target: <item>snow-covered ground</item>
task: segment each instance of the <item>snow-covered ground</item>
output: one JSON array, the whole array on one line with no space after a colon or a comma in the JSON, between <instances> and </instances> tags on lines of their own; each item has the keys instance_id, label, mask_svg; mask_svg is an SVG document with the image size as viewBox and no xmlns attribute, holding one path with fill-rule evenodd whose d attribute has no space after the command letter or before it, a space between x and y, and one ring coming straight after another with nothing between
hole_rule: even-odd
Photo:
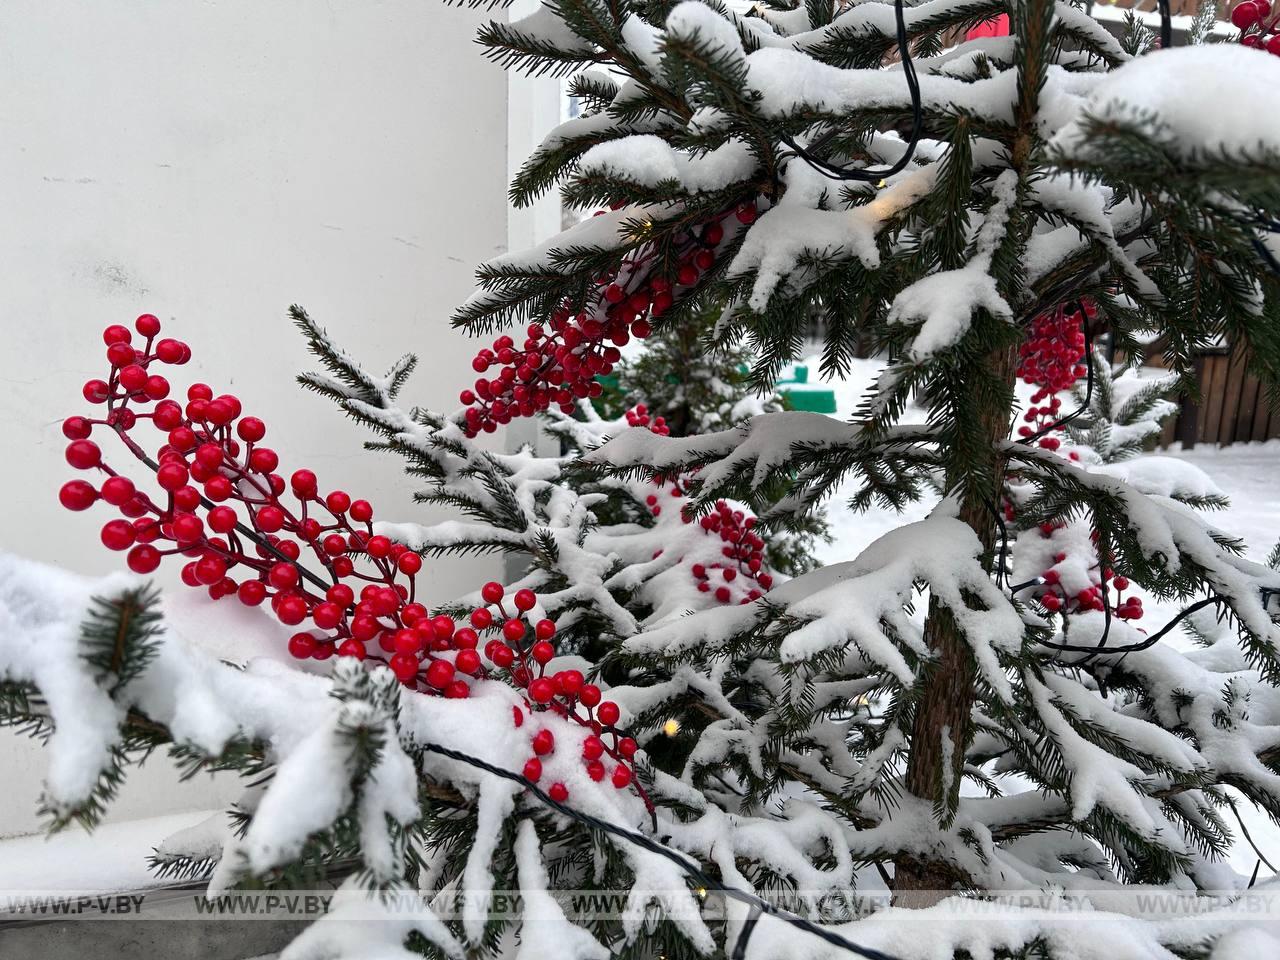
<instances>
[{"instance_id":1,"label":"snow-covered ground","mask_svg":"<svg viewBox=\"0 0 1280 960\"><path fill-rule=\"evenodd\" d=\"M1176 446L1154 452L1150 457L1170 457L1198 467L1230 501L1230 507L1212 515L1213 522L1225 532L1245 541L1249 557L1262 562L1280 539L1280 439L1266 442L1219 447L1204 444L1188 451ZM833 540L818 549L818 556L825 564L850 559L880 536L901 525L924 518L937 501L933 497L911 505L900 513L876 507L857 515L844 508L849 494L841 489L828 504L828 517ZM850 418L882 364L876 360L856 360L846 380L830 383L819 380L817 358L808 362L811 388L834 388L839 418ZM1253 839L1273 863L1280 863L1280 827L1242 802L1239 808ZM1246 842L1240 841L1232 851L1231 866L1248 876L1259 859ZM1163 625L1179 611L1174 603L1148 602L1146 622ZM1165 641L1178 646L1191 644L1176 631ZM909 408L904 421L917 419ZM1271 873L1265 865L1260 868L1260 877Z\"/></svg>"}]
</instances>

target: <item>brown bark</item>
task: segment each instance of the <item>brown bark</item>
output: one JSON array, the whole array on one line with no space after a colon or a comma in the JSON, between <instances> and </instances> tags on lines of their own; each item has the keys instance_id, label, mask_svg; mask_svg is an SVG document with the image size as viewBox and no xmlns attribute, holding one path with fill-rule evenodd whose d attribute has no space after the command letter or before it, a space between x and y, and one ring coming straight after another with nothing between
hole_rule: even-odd
<instances>
[{"instance_id":1,"label":"brown bark","mask_svg":"<svg viewBox=\"0 0 1280 960\"><path fill-rule=\"evenodd\" d=\"M936 658L924 668L920 696L915 713L905 785L912 795L932 803L948 823L958 801L965 753L972 736L972 712L976 695L977 667L969 647L949 610L932 598L923 636ZM998 443L1009 435L1011 410L1006 407L991 407L972 426L988 441L993 453L992 488L984 491L968 485L958 518L973 529L989 558L996 544L996 523L988 504L1000 505L1005 463L993 455ZM903 855L895 861L895 902L905 906L929 906L963 883L964 877L949 863ZM988 357L990 374L1011 386L1016 369L1016 348L1001 349ZM950 475L947 486L954 487L961 478ZM950 750L944 749L944 737L950 741ZM950 754L950 770L944 769Z\"/></svg>"}]
</instances>

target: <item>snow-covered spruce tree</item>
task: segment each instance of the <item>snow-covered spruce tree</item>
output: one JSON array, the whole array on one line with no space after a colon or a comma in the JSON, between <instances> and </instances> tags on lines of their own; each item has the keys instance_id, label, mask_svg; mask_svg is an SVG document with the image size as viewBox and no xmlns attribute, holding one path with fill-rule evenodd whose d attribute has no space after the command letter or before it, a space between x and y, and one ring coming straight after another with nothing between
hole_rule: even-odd
<instances>
[{"instance_id":1,"label":"snow-covered spruce tree","mask_svg":"<svg viewBox=\"0 0 1280 960\"><path fill-rule=\"evenodd\" d=\"M115 479L63 487L68 508L142 510L131 529L103 530L139 572L155 568L160 540L194 552L192 579L224 598L185 618L176 603L135 634L124 629L147 595L127 601L124 581L90 584L6 558L0 567L2 707L51 731L48 806L61 821L76 817L121 772L131 750L169 743L196 768L252 770L256 781L230 833L173 840L159 854L178 869L217 863L213 885L298 882L298 869L354 858L365 867L348 898L286 951L286 960L406 953L591 957L729 953L745 928L751 960L846 954L735 902L711 916L670 860L547 809L542 797L438 750L459 749L499 768L525 771L571 808L646 832L731 887L795 893L812 901L888 881L906 904L949 892L1075 895L1089 911L992 905L977 918L952 899L925 912L891 909L840 927L845 936L896 955L1200 956L1232 949L1258 913L1230 909L1180 921L1143 922L1134 881L1194 891L1242 885L1213 861L1231 834L1219 811L1230 790L1280 813L1276 630L1263 597L1280 579L1167 497L1010 437L1017 344L1033 318L1073 297L1092 296L1117 339L1149 326L1167 336L1171 367L1185 372L1195 345L1220 334L1250 345L1258 373L1274 384L1280 363L1269 236L1259 232L1280 207L1276 144L1256 141L1278 68L1266 56L1236 48L1157 52L1134 63L1084 12L1068 5L932 2L907 11L907 34L923 55L971 23L1009 12L1014 36L974 41L919 61L923 135L901 171L880 176L904 151L911 96L898 68L879 66L893 44L892 8L871 1L840 12L818 4L744 19L699 3L635 7L569 0L484 34L497 55L533 68L605 65L577 82L599 109L555 133L516 182L517 200L562 179L572 197L621 205L530 252L493 261L458 320L479 328L529 324L476 361L482 373L457 419L396 407L409 364L374 378L320 337L330 373L314 378L477 522L460 522L452 541L535 552L587 543L589 504L538 457L492 454L472 440L517 416L576 411L621 340L722 298L736 303L722 338L748 337L763 385L793 356L800 326L821 315L832 369L865 337L881 340L894 357L857 423L787 411L691 439L626 429L586 456L606 483L649 473L695 486L699 506L733 494L778 522L810 512L851 471L862 485L852 504L904 501L940 472L949 494L930 518L887 535L858 557L782 584L756 600L656 618L594 661L602 700L588 708L572 663L521 656L519 679L507 643L470 637L516 609L534 632L553 614L552 655L592 642L574 623L626 609L612 590L657 568L624 557L614 573L603 551L566 552L583 565L532 564L542 595L482 590L473 629L410 611L416 550L448 548L448 530L370 526L374 512L298 470L285 482L231 399L197 389L185 407L165 406L165 462L145 461L167 493L142 501ZM1124 623L1077 612L1064 639L1059 618L1019 599L997 565L997 517L1008 474L1032 489L1019 509L1047 524L1084 516L1113 567L1162 597L1212 597L1229 618L1207 649L1186 655ZM108 330L111 379L86 384L86 401L108 403L111 416L67 421L71 466L97 471L102 453L87 437L143 429L116 405L167 393ZM365 886L466 893L461 916L364 898ZM546 891L584 886L624 891L622 916L559 908ZM376 579L358 602L279 566L340 574L340 557ZM292 646L318 674L265 657L229 667L223 647L246 633L268 653ZM500 884L521 890L525 914L491 919L483 895ZM287 638L230 597L271 602L275 620L316 625ZM181 364L190 351L147 333L141 357ZM911 393L930 413L922 425L897 422ZM868 183L829 181L815 171L868 170ZM80 630L95 592L117 606ZM707 529L747 525L716 507ZM198 498L232 497L234 519ZM330 524L352 528L329 553Z\"/></svg>"},{"instance_id":2,"label":"snow-covered spruce tree","mask_svg":"<svg viewBox=\"0 0 1280 960\"><path fill-rule=\"evenodd\" d=\"M907 500L937 470L949 494L929 520L885 537L860 557L801 579L740 610L705 612L630 639L623 648L647 664L662 656L701 684L678 694L706 697L683 776L738 812L763 810L778 793L818 799L853 863L881 863L904 900L959 889L1120 887L1133 880L1208 888L1228 881L1212 863L1230 837L1217 812L1228 784L1272 813L1280 812L1275 729L1242 702L1276 704L1276 628L1266 604L1277 573L1239 558L1239 546L1158 495L1010 437L1017 347L1033 319L1071 298L1092 297L1120 349L1145 329L1163 334L1172 371L1187 374L1195 347L1220 334L1251 347L1253 367L1271 385L1280 369L1273 239L1267 231L1280 205L1277 138L1249 120L1276 72L1273 61L1225 46L1163 51L1135 59L1081 9L1066 2L982 3L936 0L907 9L904 30L918 57L922 137L912 141L912 86L900 66L879 66L896 43L892 8L872 1L845 10L821 3L745 17L708 3L626 7L560 2L482 36L497 60L528 70L606 66L574 81L594 109L555 130L515 181L517 202L559 183L567 201L617 206L533 250L489 262L457 322L481 330L561 312L552 337L498 361L537 406L537 390L556 396L610 330L647 316L671 325L719 297L736 304L722 337L746 336L759 356L754 375L766 385L795 353L798 329L817 312L825 329L828 366L837 369L860 336L877 337L894 357L854 424L796 412L760 416L744 426L684 441L631 429L587 457L603 469L668 473L695 469L703 504L728 493L760 505L771 520L810 511L851 471L864 481L851 506ZM1212 656L1178 654L1123 623L1074 622L1065 648L1057 619L1018 601L995 566L998 505L1009 471L1037 491L1026 507L1048 524L1083 516L1114 568L1160 597L1209 597L1235 628ZM474 430L511 413L510 390L499 378L479 392L467 420ZM940 47L958 31L1007 12L1013 35ZM721 685L717 664L750 662L748 685ZM898 422L911 395L929 411L926 424ZM780 871L758 862L734 871L762 884ZM857 703L870 693L882 709L869 716ZM780 956L811 948L772 943ZM655 702L643 722L672 707Z\"/></svg>"}]
</instances>

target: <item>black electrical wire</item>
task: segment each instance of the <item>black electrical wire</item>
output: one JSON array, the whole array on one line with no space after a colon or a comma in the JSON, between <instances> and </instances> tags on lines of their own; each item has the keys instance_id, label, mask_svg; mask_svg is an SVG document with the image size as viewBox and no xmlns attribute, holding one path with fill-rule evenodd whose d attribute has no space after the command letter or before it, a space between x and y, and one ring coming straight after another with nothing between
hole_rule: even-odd
<instances>
[{"instance_id":1,"label":"black electrical wire","mask_svg":"<svg viewBox=\"0 0 1280 960\"><path fill-rule=\"evenodd\" d=\"M738 959L745 955L746 943L760 916L766 913L797 929L811 934L834 946L871 960L899 960L893 956L871 948L861 946L836 933L795 914L781 909L752 893L725 884L709 876L695 863L682 854L646 835L617 825L574 809L554 799L535 783L522 775L490 763L480 758L437 744L419 744L422 750L440 755L521 785L545 805L589 827L625 840L675 864L705 891L714 891L749 906L751 910L736 943L733 956Z\"/></svg>"},{"instance_id":2,"label":"black electrical wire","mask_svg":"<svg viewBox=\"0 0 1280 960\"><path fill-rule=\"evenodd\" d=\"M1101 653L1127 653L1141 651L1154 645L1183 620L1192 614L1208 606L1228 602L1227 598L1215 595L1196 602L1181 611L1158 631L1139 642L1117 647L1103 648L1098 645L1061 644L1049 641L1040 641L1041 645L1064 652L1082 652L1095 656ZM1105 632L1100 641L1105 642L1106 637Z\"/></svg>"},{"instance_id":3,"label":"black electrical wire","mask_svg":"<svg viewBox=\"0 0 1280 960\"><path fill-rule=\"evenodd\" d=\"M1159 0L1159 11L1161 19L1161 25L1160 36L1162 49L1171 49L1173 45L1171 15L1170 4L1169 0Z\"/></svg>"},{"instance_id":4,"label":"black electrical wire","mask_svg":"<svg viewBox=\"0 0 1280 960\"><path fill-rule=\"evenodd\" d=\"M881 170L842 167L823 160L802 147L790 136L783 134L780 139L801 159L818 172L829 179L844 181L876 182L894 175L905 169L913 156L923 130L923 113L919 81L910 53L910 44L905 21L904 0L894 0L897 48L911 101L912 119L911 131L904 153L894 164Z\"/></svg>"}]
</instances>

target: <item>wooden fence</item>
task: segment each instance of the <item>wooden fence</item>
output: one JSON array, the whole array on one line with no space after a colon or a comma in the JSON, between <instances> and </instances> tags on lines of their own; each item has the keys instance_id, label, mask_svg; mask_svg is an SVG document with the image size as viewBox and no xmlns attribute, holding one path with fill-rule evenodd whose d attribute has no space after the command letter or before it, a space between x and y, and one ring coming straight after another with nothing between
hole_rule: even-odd
<instances>
[{"instance_id":1,"label":"wooden fence","mask_svg":"<svg viewBox=\"0 0 1280 960\"><path fill-rule=\"evenodd\" d=\"M1222 349L1203 353L1196 361L1196 372L1200 390L1199 403L1183 397L1177 415L1165 423L1159 444L1165 447L1179 441L1184 447L1200 443L1225 444L1280 438L1280 412L1270 408L1257 378L1246 370L1246 351Z\"/></svg>"}]
</instances>

